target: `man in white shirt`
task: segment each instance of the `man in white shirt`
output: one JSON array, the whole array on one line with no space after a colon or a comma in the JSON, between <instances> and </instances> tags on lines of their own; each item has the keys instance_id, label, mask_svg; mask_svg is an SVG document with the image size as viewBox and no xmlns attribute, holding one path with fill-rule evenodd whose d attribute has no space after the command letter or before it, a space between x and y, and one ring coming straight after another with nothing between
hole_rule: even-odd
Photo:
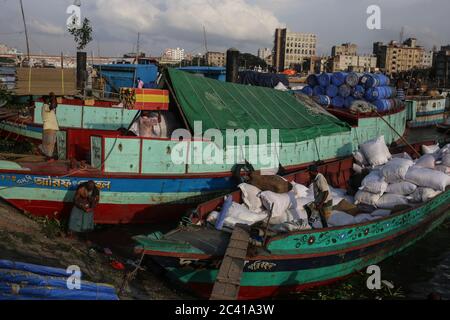
<instances>
[{"instance_id":1,"label":"man in white shirt","mask_svg":"<svg viewBox=\"0 0 450 320\"><path fill-rule=\"evenodd\" d=\"M327 221L330 216L332 212L332 204L333 206L332 198L327 180L322 174L318 172L317 166L313 165L309 167L310 176L313 184L314 198L314 202L309 206L313 212L310 220L314 220L320 218L323 227L327 227ZM314 223L316 221L310 221Z\"/></svg>"},{"instance_id":2,"label":"man in white shirt","mask_svg":"<svg viewBox=\"0 0 450 320\"><path fill-rule=\"evenodd\" d=\"M59 128L56 115L57 101L55 96L53 92L46 97L44 97L44 104L42 108L43 132L42 144L40 148L42 152L47 158L49 160L53 160L53 157L55 148L57 131L59 131Z\"/></svg>"}]
</instances>

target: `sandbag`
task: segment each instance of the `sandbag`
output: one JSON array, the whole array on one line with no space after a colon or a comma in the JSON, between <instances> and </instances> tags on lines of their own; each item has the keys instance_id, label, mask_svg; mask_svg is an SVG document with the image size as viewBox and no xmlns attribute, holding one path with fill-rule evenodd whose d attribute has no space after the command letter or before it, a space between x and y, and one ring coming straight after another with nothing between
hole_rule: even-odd
<instances>
[{"instance_id":1,"label":"sandbag","mask_svg":"<svg viewBox=\"0 0 450 320\"><path fill-rule=\"evenodd\" d=\"M381 170L381 174L384 178L386 182L391 183L404 179L409 168L414 165L414 162L411 160L400 158L395 158L386 163Z\"/></svg>"},{"instance_id":2,"label":"sandbag","mask_svg":"<svg viewBox=\"0 0 450 320\"><path fill-rule=\"evenodd\" d=\"M401 195L406 196L411 194L417 189L416 185L410 182L406 181L402 181L402 182L391 184L389 184L386 190L386 193Z\"/></svg>"},{"instance_id":3,"label":"sandbag","mask_svg":"<svg viewBox=\"0 0 450 320\"><path fill-rule=\"evenodd\" d=\"M353 203L354 201L353 197L349 195L347 195L347 191L344 189L334 188L331 186L329 186L330 194L332 198L332 205L338 205L341 201L345 199L346 200Z\"/></svg>"},{"instance_id":4,"label":"sandbag","mask_svg":"<svg viewBox=\"0 0 450 320\"><path fill-rule=\"evenodd\" d=\"M377 209L378 208L385 209L392 209L396 207L397 206L403 205L407 205L409 204L408 200L409 199L402 195L392 194L388 194L386 193L380 198L376 204Z\"/></svg>"},{"instance_id":5,"label":"sandbag","mask_svg":"<svg viewBox=\"0 0 450 320\"><path fill-rule=\"evenodd\" d=\"M363 167L358 164L354 163L352 168L354 173L359 174L361 174L363 171Z\"/></svg>"},{"instance_id":6,"label":"sandbag","mask_svg":"<svg viewBox=\"0 0 450 320\"><path fill-rule=\"evenodd\" d=\"M422 145L422 153L425 154L433 154L439 151L440 149L439 144L435 145L427 146L426 145Z\"/></svg>"},{"instance_id":7,"label":"sandbag","mask_svg":"<svg viewBox=\"0 0 450 320\"><path fill-rule=\"evenodd\" d=\"M415 166L425 168L434 169L435 167L435 157L431 154L426 154L424 155L416 161Z\"/></svg>"},{"instance_id":8,"label":"sandbag","mask_svg":"<svg viewBox=\"0 0 450 320\"><path fill-rule=\"evenodd\" d=\"M355 217L347 213L341 211L337 211L333 210L332 214L330 216L327 221L329 227L337 227L341 226L352 225L356 223L355 221Z\"/></svg>"},{"instance_id":9,"label":"sandbag","mask_svg":"<svg viewBox=\"0 0 450 320\"><path fill-rule=\"evenodd\" d=\"M377 218L369 214L360 214L355 217L355 223L357 224L364 223L372 221L376 219Z\"/></svg>"},{"instance_id":10,"label":"sandbag","mask_svg":"<svg viewBox=\"0 0 450 320\"><path fill-rule=\"evenodd\" d=\"M445 191L446 187L450 184L450 176L446 175L446 174L439 171L423 168L412 166L408 171L404 179L418 186L429 188L440 191Z\"/></svg>"},{"instance_id":11,"label":"sandbag","mask_svg":"<svg viewBox=\"0 0 450 320\"><path fill-rule=\"evenodd\" d=\"M437 165L435 168L436 171L438 171L442 172L446 174L450 174L450 167L443 165Z\"/></svg>"},{"instance_id":12,"label":"sandbag","mask_svg":"<svg viewBox=\"0 0 450 320\"><path fill-rule=\"evenodd\" d=\"M436 197L437 196L442 193L441 191L437 191L430 188L426 188L420 187L412 194L408 198L411 202L420 203L426 202Z\"/></svg>"},{"instance_id":13,"label":"sandbag","mask_svg":"<svg viewBox=\"0 0 450 320\"><path fill-rule=\"evenodd\" d=\"M376 207L376 205L379 200L381 196L380 194L371 193L369 192L360 190L360 191L357 192L355 196L355 205L362 204L364 204Z\"/></svg>"},{"instance_id":14,"label":"sandbag","mask_svg":"<svg viewBox=\"0 0 450 320\"><path fill-rule=\"evenodd\" d=\"M277 219L285 216L287 211L291 206L291 198L288 193L281 194L275 193L271 191L265 191L261 192L259 196L265 209L269 211L272 209L272 219ZM295 195L292 193L293 197L291 197L295 199ZM273 210L272 207L273 205Z\"/></svg>"},{"instance_id":15,"label":"sandbag","mask_svg":"<svg viewBox=\"0 0 450 320\"><path fill-rule=\"evenodd\" d=\"M224 221L223 226L230 228L234 228L235 224L253 225L264 220L269 216L267 212L256 213L252 212L244 205L233 202L230 208ZM208 216L207 221L214 224L218 217L219 213L213 210Z\"/></svg>"},{"instance_id":16,"label":"sandbag","mask_svg":"<svg viewBox=\"0 0 450 320\"><path fill-rule=\"evenodd\" d=\"M444 155L443 153L442 160L442 165L447 166L445 167L450 167L450 153L445 153Z\"/></svg>"},{"instance_id":17,"label":"sandbag","mask_svg":"<svg viewBox=\"0 0 450 320\"><path fill-rule=\"evenodd\" d=\"M406 152L402 152L404 153L394 154L393 153L392 158L400 158L404 159L413 160L411 156Z\"/></svg>"},{"instance_id":18,"label":"sandbag","mask_svg":"<svg viewBox=\"0 0 450 320\"><path fill-rule=\"evenodd\" d=\"M374 170L367 176L366 176L362 182L360 190L361 190L372 193L381 195L386 192L388 185L383 177L380 175L380 171L376 170Z\"/></svg>"},{"instance_id":19,"label":"sandbag","mask_svg":"<svg viewBox=\"0 0 450 320\"><path fill-rule=\"evenodd\" d=\"M391 214L391 210L383 209L378 209L374 211L371 214L372 216L377 217L383 217L381 218L387 217Z\"/></svg>"},{"instance_id":20,"label":"sandbag","mask_svg":"<svg viewBox=\"0 0 450 320\"><path fill-rule=\"evenodd\" d=\"M293 188L292 192L293 191L297 199L307 197L308 195L309 190L308 187L304 186L304 185L293 182L292 181Z\"/></svg>"},{"instance_id":21,"label":"sandbag","mask_svg":"<svg viewBox=\"0 0 450 320\"><path fill-rule=\"evenodd\" d=\"M385 143L384 135L379 137L379 138L369 141L365 143L360 146L361 151L365 158L369 163L369 164L373 166L377 166L382 165L388 162L392 157Z\"/></svg>"},{"instance_id":22,"label":"sandbag","mask_svg":"<svg viewBox=\"0 0 450 320\"><path fill-rule=\"evenodd\" d=\"M366 165L370 165L369 164L365 158L362 152L361 151L357 151L353 153L353 156L356 163L363 167L368 166Z\"/></svg>"},{"instance_id":23,"label":"sandbag","mask_svg":"<svg viewBox=\"0 0 450 320\"><path fill-rule=\"evenodd\" d=\"M269 230L278 233L285 233L299 231L310 230L312 229L307 220L303 220L299 221L290 221L270 226Z\"/></svg>"},{"instance_id":24,"label":"sandbag","mask_svg":"<svg viewBox=\"0 0 450 320\"><path fill-rule=\"evenodd\" d=\"M242 197L243 201L247 206L250 211L258 213L264 210L263 209L263 208L261 200L258 196L261 191L260 189L252 185L244 183L243 183L238 186L242 193Z\"/></svg>"}]
</instances>

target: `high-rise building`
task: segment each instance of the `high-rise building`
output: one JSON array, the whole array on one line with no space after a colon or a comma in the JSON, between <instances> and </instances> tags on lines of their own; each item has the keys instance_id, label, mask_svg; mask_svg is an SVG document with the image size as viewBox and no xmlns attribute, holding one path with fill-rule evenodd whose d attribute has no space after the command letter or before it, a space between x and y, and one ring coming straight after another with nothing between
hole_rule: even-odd
<instances>
[{"instance_id":1,"label":"high-rise building","mask_svg":"<svg viewBox=\"0 0 450 320\"><path fill-rule=\"evenodd\" d=\"M292 67L295 65L302 64L304 59L316 55L316 50L317 38L315 34L309 33L301 33L291 32L284 28L282 29L278 28L275 32L273 63L273 65L278 72Z\"/></svg>"},{"instance_id":2,"label":"high-rise building","mask_svg":"<svg viewBox=\"0 0 450 320\"><path fill-rule=\"evenodd\" d=\"M345 43L344 44L338 45L332 47L332 56L344 55L349 56L356 56L357 54L357 44Z\"/></svg>"},{"instance_id":3,"label":"high-rise building","mask_svg":"<svg viewBox=\"0 0 450 320\"><path fill-rule=\"evenodd\" d=\"M378 57L378 67L383 71L389 74L408 71L414 68L421 68L424 60L425 51L423 47L417 45L417 40L414 38L409 38L402 44L392 41L386 45L380 42L374 43L373 52Z\"/></svg>"},{"instance_id":4,"label":"high-rise building","mask_svg":"<svg viewBox=\"0 0 450 320\"><path fill-rule=\"evenodd\" d=\"M163 57L164 60L179 62L183 60L184 60L185 52L185 50L180 48L170 48L165 50Z\"/></svg>"},{"instance_id":5,"label":"high-rise building","mask_svg":"<svg viewBox=\"0 0 450 320\"><path fill-rule=\"evenodd\" d=\"M272 55L272 50L269 48L261 48L259 49L258 50L258 57L263 60L264 60L271 55Z\"/></svg>"},{"instance_id":6,"label":"high-rise building","mask_svg":"<svg viewBox=\"0 0 450 320\"><path fill-rule=\"evenodd\" d=\"M436 77L438 81L438 85L441 86L446 87L450 85L450 45L442 46L440 50L434 54L433 63L433 67L435 71Z\"/></svg>"},{"instance_id":7,"label":"high-rise building","mask_svg":"<svg viewBox=\"0 0 450 320\"><path fill-rule=\"evenodd\" d=\"M431 68L433 65L433 58L434 52L432 51L425 51L423 56L422 65L423 68Z\"/></svg>"},{"instance_id":8,"label":"high-rise building","mask_svg":"<svg viewBox=\"0 0 450 320\"><path fill-rule=\"evenodd\" d=\"M205 59L208 66L219 66L219 67L227 65L226 64L226 57L225 53L221 52L207 52L205 55Z\"/></svg>"}]
</instances>

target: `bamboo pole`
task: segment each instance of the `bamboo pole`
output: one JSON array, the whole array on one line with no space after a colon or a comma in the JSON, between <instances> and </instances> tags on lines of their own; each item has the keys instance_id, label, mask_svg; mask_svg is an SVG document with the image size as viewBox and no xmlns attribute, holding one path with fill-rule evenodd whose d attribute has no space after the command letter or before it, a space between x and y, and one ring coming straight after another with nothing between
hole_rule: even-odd
<instances>
[{"instance_id":1,"label":"bamboo pole","mask_svg":"<svg viewBox=\"0 0 450 320\"><path fill-rule=\"evenodd\" d=\"M63 52L61 52L61 84L62 94L64 97L65 93L64 76L64 63L63 65L64 60L63 56Z\"/></svg>"},{"instance_id":2,"label":"bamboo pole","mask_svg":"<svg viewBox=\"0 0 450 320\"><path fill-rule=\"evenodd\" d=\"M379 114L377 110L374 110L374 111L378 117L380 117L388 126L393 132L397 134L404 143L413 150L415 154L419 157L421 157L421 155L412 145L408 143L406 139L396 130L392 126L387 120L385 120L381 114Z\"/></svg>"}]
</instances>

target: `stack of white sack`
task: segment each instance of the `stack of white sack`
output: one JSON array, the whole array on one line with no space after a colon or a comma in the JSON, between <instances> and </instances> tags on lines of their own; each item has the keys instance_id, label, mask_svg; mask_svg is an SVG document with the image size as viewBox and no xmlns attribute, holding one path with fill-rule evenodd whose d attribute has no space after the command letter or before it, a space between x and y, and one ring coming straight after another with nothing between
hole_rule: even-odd
<instances>
[{"instance_id":1,"label":"stack of white sack","mask_svg":"<svg viewBox=\"0 0 450 320\"><path fill-rule=\"evenodd\" d=\"M370 152L369 146L380 152L384 152L379 142L385 140L381 138L377 139L362 145L360 150L354 156L356 162L363 167L372 166L372 171L363 181L359 191L355 196L355 204L364 204L383 209L393 209L397 207L402 207L417 203L425 202L435 197L444 191L450 184L450 176L446 173L450 173L450 144L441 149L437 146L422 146L423 156L415 161L406 153L393 155L390 160L386 161L389 154L385 153L376 157L374 152Z\"/></svg>"},{"instance_id":2,"label":"stack of white sack","mask_svg":"<svg viewBox=\"0 0 450 320\"><path fill-rule=\"evenodd\" d=\"M256 213L249 210L244 204L240 204L233 202L231 206L226 214L226 219L225 217L223 226L232 229L234 228L236 224L241 224L251 226L259 222L264 221L268 217L268 213L263 211L259 213ZM214 224L217 220L219 216L219 212L213 211L208 215L207 220L210 223Z\"/></svg>"}]
</instances>

